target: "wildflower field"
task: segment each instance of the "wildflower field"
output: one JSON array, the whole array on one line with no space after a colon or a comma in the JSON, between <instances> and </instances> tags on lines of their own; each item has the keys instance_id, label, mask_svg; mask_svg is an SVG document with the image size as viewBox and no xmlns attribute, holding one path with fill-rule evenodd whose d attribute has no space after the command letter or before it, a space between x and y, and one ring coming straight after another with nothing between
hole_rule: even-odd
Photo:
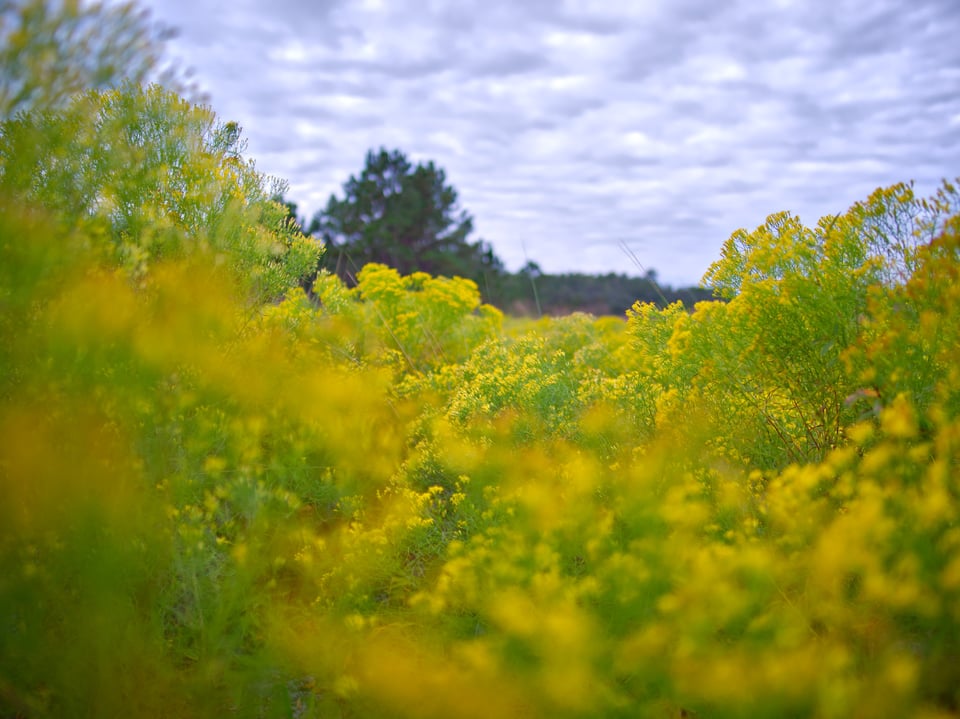
<instances>
[{"instance_id":1,"label":"wildflower field","mask_svg":"<svg viewBox=\"0 0 960 719\"><path fill-rule=\"evenodd\" d=\"M158 86L84 92L53 110L11 116L0 132L0 717L957 717L960 705L960 195L950 182L926 200L897 185L809 228L787 213L732 236L703 279L719 298L691 309L638 304L623 318L512 319L485 305L470 281L366 266L351 290L330 274L310 275L323 248L289 224L268 183L240 153L236 128Z\"/></svg>"}]
</instances>

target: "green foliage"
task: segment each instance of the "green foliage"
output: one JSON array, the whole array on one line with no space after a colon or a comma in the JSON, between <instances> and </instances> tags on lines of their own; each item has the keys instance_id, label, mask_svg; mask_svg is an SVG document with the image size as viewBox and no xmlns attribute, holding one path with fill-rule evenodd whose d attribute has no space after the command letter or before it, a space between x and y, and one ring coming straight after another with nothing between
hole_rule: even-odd
<instances>
[{"instance_id":1,"label":"green foliage","mask_svg":"<svg viewBox=\"0 0 960 719\"><path fill-rule=\"evenodd\" d=\"M446 364L463 362L477 344L499 333L503 316L497 309L481 303L480 292L472 281L461 278L433 277L425 273L402 276L394 269L378 264L368 264L360 272L355 287L349 289L335 276L322 271L313 287L313 295L319 300L321 324L317 323L317 312L304 295L292 296L275 312L293 317L299 334L305 333L331 351L331 359L349 359L356 364L371 363L392 368L400 378L409 372L416 375L436 369ZM317 339L318 330L324 339Z\"/></svg>"},{"instance_id":2,"label":"green foliage","mask_svg":"<svg viewBox=\"0 0 960 719\"><path fill-rule=\"evenodd\" d=\"M952 190L943 189L935 202L917 201L908 187L901 185L874 193L866 203L858 203L844 215L821 220L812 230L787 214L774 215L752 233L739 230L726 242L722 259L712 265L703 280L730 302L724 307L706 307L694 313L675 336L673 354L684 369L682 385L717 422L744 428L744 438L731 442L728 450L764 469L780 468L787 462L819 461L841 443L843 429L862 409L855 398L877 393L870 380L850 372L847 353L868 331L870 312L891 304L887 292L907 267L915 267L918 247L933 233L942 232L943 218L957 207Z\"/></svg>"},{"instance_id":3,"label":"green foliage","mask_svg":"<svg viewBox=\"0 0 960 719\"><path fill-rule=\"evenodd\" d=\"M909 281L890 285L863 247L855 213L820 225L796 266L779 259L776 277L745 276L730 301L660 308L638 302L626 322L583 315L502 325L471 283L369 265L353 290L324 273L315 284L319 307L296 287L249 319L249 303L235 294L236 273L206 253L175 252L153 258L143 282L133 283L84 222L64 223L63 208L43 209L13 198L1 212L3 313L1 457L0 609L11 618L0 660L2 702L14 712L36 716L135 714L290 716L477 715L623 716L690 713L728 717L948 712L955 702L958 620L956 441L960 403L955 310L960 233L954 213L936 240L917 249ZM839 430L822 434L816 407L833 406ZM950 207L955 192L947 185L934 203Z\"/></svg>"},{"instance_id":4,"label":"green foliage","mask_svg":"<svg viewBox=\"0 0 960 719\"><path fill-rule=\"evenodd\" d=\"M381 150L376 153L370 150L360 176L352 176L343 186L343 199L331 196L325 209L314 217L310 230L321 235L331 249L326 265L352 283L362 266L371 263L385 264L404 274L423 272L436 275L463 276L479 282L485 272L497 272L502 264L483 241L471 243L468 239L473 229L473 221L467 212L459 209L456 189L447 184L444 170L435 166L433 162L413 166L402 152Z\"/></svg>"},{"instance_id":5,"label":"green foliage","mask_svg":"<svg viewBox=\"0 0 960 719\"><path fill-rule=\"evenodd\" d=\"M945 387L952 386L955 373L954 358L958 337L955 323L958 262L960 258L954 238L957 234L957 221L960 196L955 185L945 182L934 198L916 203L924 212L915 230L922 238L933 229L939 233L928 243L919 245L908 253L914 269L906 283L874 285L867 292L868 311L860 334L844 353L843 358L858 387L869 388L870 392L861 391L851 399L861 413L876 414L876 408L904 395L923 407L942 403L951 414L957 410L957 396ZM920 416L921 428L931 430L930 422Z\"/></svg>"},{"instance_id":6,"label":"green foliage","mask_svg":"<svg viewBox=\"0 0 960 719\"><path fill-rule=\"evenodd\" d=\"M116 90L77 94L63 110L23 113L4 123L0 141L0 192L28 205L44 207L58 217L65 232L82 231L102 250L106 261L120 265L133 278L143 278L155 261L199 253L209 255L210 264L228 263L257 301L278 296L293 283L312 274L320 257L320 247L287 222L285 209L269 199L274 188L241 155L242 148L236 123L219 124L210 109L193 105L159 86L144 88L126 85Z\"/></svg>"},{"instance_id":7,"label":"green foliage","mask_svg":"<svg viewBox=\"0 0 960 719\"><path fill-rule=\"evenodd\" d=\"M579 273L556 274L536 273L533 278L522 270L515 274L503 272L485 279L481 287L487 300L511 315L536 316L540 315L561 316L576 312L584 312L600 316L621 316L637 301L653 303L662 306L681 301L690 309L699 301L711 299L713 295L710 290L702 287L685 287L675 288L658 284L654 276L634 277L621 274L591 275ZM535 285L536 297L531 284Z\"/></svg>"},{"instance_id":8,"label":"green foliage","mask_svg":"<svg viewBox=\"0 0 960 719\"><path fill-rule=\"evenodd\" d=\"M79 92L112 88L127 80L138 85L153 75L161 76L165 84L177 91L184 90L174 71L158 72L163 45L170 35L168 30L150 23L148 14L127 2L117 4L97 2L82 4L75 0L57 3L50 0L6 0L0 7L0 120L6 120L23 111L42 111L62 108Z\"/></svg>"},{"instance_id":9,"label":"green foliage","mask_svg":"<svg viewBox=\"0 0 960 719\"><path fill-rule=\"evenodd\" d=\"M496 308L481 304L479 290L472 281L461 278L434 277L422 272L402 277L394 269L370 263L359 272L355 293L375 315L369 316L369 323L376 327L385 345L395 347L414 371L464 361L478 341L498 331L502 315Z\"/></svg>"},{"instance_id":10,"label":"green foliage","mask_svg":"<svg viewBox=\"0 0 960 719\"><path fill-rule=\"evenodd\" d=\"M14 716L488 717L493 716L950 717L960 704L960 474L960 213L954 184L925 201L898 185L810 229L784 214L751 232L736 232L706 278L729 298L687 308L638 302L624 320L586 316L505 321L471 282L366 265L352 289L325 272L312 285L318 304L296 285L318 248L296 232L238 151L238 130L154 87L77 94L66 105L3 120L0 181L0 714ZM128 178L106 171L137 160Z\"/></svg>"}]
</instances>

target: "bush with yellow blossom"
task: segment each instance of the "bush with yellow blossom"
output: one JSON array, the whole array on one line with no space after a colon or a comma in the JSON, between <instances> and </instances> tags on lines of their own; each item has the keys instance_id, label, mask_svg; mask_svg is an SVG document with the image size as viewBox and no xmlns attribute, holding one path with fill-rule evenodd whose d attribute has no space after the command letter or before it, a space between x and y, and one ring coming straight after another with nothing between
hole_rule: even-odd
<instances>
[{"instance_id":1,"label":"bush with yellow blossom","mask_svg":"<svg viewBox=\"0 0 960 719\"><path fill-rule=\"evenodd\" d=\"M0 716L551 717L952 717L960 706L960 355L960 213L954 184L924 201L900 184L808 229L790 215L774 215L753 232L735 232L705 278L724 298L695 308L636 306L624 320L573 317L505 325L468 281L366 267L353 290L321 273L311 299L297 284L314 269L320 248L286 224L228 127L165 90L131 86L78 93L71 102L2 120L0 138ZM139 174L118 179L110 169L142 157Z\"/></svg>"}]
</instances>

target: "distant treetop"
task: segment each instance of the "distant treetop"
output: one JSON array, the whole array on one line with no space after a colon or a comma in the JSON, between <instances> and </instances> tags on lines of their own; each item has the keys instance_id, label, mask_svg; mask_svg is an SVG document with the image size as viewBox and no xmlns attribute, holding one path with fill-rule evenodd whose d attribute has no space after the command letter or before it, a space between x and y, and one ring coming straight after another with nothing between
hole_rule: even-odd
<instances>
[{"instance_id":1,"label":"distant treetop","mask_svg":"<svg viewBox=\"0 0 960 719\"><path fill-rule=\"evenodd\" d=\"M326 207L314 216L307 231L323 238L328 247L327 258L328 266L350 282L364 265L372 262L385 264L405 274L421 271L436 275L461 276L479 281L485 272L501 270L502 264L485 241L470 242L469 237L473 231L473 217L459 206L457 192L446 180L446 173L432 162L412 164L400 150L368 151L363 170L344 184L342 197L331 195Z\"/></svg>"}]
</instances>

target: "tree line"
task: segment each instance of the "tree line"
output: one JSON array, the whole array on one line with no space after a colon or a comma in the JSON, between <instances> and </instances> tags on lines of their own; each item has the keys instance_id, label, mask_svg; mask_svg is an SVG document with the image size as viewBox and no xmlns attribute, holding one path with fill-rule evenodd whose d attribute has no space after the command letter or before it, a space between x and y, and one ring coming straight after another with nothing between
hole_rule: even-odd
<instances>
[{"instance_id":1,"label":"tree line","mask_svg":"<svg viewBox=\"0 0 960 719\"><path fill-rule=\"evenodd\" d=\"M474 280L486 301L511 314L532 316L567 314L578 310L599 315L622 315L638 300L665 306L680 299L687 307L711 297L710 291L700 287L675 288L658 284L655 271L649 271L642 277L619 274L592 275L580 273L544 274L535 262L528 262L518 273L509 272L487 241L470 239L474 230L473 217L460 206L457 190L447 182L446 172L431 161L413 164L402 151L382 149L368 151L363 169L343 183L341 196L331 195L325 207L308 219L298 216L297 204L278 195L277 200L286 207L291 221L308 234L323 240L327 249L319 269L334 273L352 287L361 268L368 263L381 263L406 274L425 272L433 275L458 276Z\"/></svg>"}]
</instances>

